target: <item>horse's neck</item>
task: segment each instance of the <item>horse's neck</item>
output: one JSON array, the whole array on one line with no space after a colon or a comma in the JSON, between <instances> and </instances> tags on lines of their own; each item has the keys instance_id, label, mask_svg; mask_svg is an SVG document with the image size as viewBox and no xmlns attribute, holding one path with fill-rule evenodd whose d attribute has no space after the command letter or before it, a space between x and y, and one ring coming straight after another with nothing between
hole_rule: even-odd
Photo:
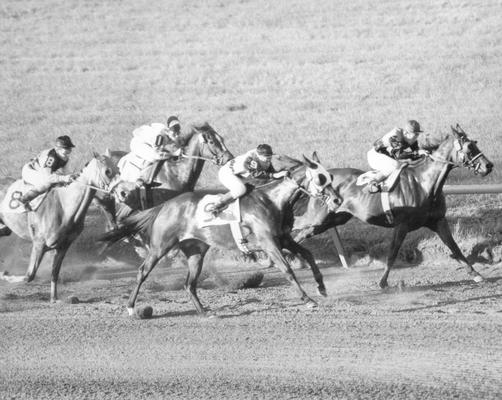
<instances>
[{"instance_id":1,"label":"horse's neck","mask_svg":"<svg viewBox=\"0 0 502 400\"><path fill-rule=\"evenodd\" d=\"M265 191L266 195L279 210L282 210L290 200L299 187L289 180L285 180L275 185L271 186L268 190Z\"/></svg>"},{"instance_id":2,"label":"horse's neck","mask_svg":"<svg viewBox=\"0 0 502 400\"><path fill-rule=\"evenodd\" d=\"M188 158L183 158L176 164L164 164L163 171L165 175L164 179L160 179L162 182L165 179L166 186L170 189L177 190L193 190L202 170L204 164L204 160L190 157L191 156L196 157L200 157L200 135L196 133L190 137L187 147L184 150L184 154L188 156Z\"/></svg>"},{"instance_id":3,"label":"horse's neck","mask_svg":"<svg viewBox=\"0 0 502 400\"><path fill-rule=\"evenodd\" d=\"M63 218L64 221L71 221L75 223L83 220L87 212L89 206L95 194L95 190L87 186L81 180L73 183L64 188L57 188L55 192L59 200L64 215Z\"/></svg>"},{"instance_id":4,"label":"horse's neck","mask_svg":"<svg viewBox=\"0 0 502 400\"><path fill-rule=\"evenodd\" d=\"M432 152L431 159L428 159L424 166L417 168L421 173L419 175L420 183L426 192L430 195L436 195L442 188L452 168L451 161L451 156L453 149L453 140L450 138L444 140L436 150Z\"/></svg>"}]
</instances>

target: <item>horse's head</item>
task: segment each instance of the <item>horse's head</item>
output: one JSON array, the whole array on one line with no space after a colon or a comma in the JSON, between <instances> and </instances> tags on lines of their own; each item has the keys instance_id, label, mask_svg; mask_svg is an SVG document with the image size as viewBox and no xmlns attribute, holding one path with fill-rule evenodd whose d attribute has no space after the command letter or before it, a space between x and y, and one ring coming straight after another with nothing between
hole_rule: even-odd
<instances>
[{"instance_id":1,"label":"horse's head","mask_svg":"<svg viewBox=\"0 0 502 400\"><path fill-rule=\"evenodd\" d=\"M207 123L199 127L195 127L196 132L198 132L200 141L199 152L199 156L205 158L212 160L215 164L219 166L223 165L231 159L234 158L231 152L227 148L222 137Z\"/></svg>"},{"instance_id":2,"label":"horse's head","mask_svg":"<svg viewBox=\"0 0 502 400\"><path fill-rule=\"evenodd\" d=\"M101 155L95 152L94 151L93 157L84 167L78 177L84 178L87 184L103 190L107 190L119 173L118 168L111 158L105 155Z\"/></svg>"},{"instance_id":3,"label":"horse's head","mask_svg":"<svg viewBox=\"0 0 502 400\"><path fill-rule=\"evenodd\" d=\"M454 142L454 149L452 153L452 162L461 166L463 166L473 170L475 174L480 174L485 176L491 172L493 168L493 165L479 149L476 141L469 139L463 129L457 123L456 127L451 126Z\"/></svg>"},{"instance_id":4,"label":"horse's head","mask_svg":"<svg viewBox=\"0 0 502 400\"><path fill-rule=\"evenodd\" d=\"M309 195L314 198L320 198L328 208L329 211L335 211L341 202L340 198L337 194L332 186L332 176L321 164L316 152L314 152L311 160L305 156L303 156L304 160L304 165L306 166L305 175L303 182L298 182L301 186L305 188Z\"/></svg>"}]
</instances>

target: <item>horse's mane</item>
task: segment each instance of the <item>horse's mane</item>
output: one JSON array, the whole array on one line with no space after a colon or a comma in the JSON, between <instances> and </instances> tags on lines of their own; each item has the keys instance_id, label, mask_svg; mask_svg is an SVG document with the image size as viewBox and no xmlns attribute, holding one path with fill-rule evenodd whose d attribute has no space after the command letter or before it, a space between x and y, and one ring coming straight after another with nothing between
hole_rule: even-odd
<instances>
[{"instance_id":1,"label":"horse's mane","mask_svg":"<svg viewBox=\"0 0 502 400\"><path fill-rule=\"evenodd\" d=\"M444 134L434 135L428 134L419 137L419 147L430 152L431 152L438 149L441 144L447 140L450 136L449 134Z\"/></svg>"}]
</instances>

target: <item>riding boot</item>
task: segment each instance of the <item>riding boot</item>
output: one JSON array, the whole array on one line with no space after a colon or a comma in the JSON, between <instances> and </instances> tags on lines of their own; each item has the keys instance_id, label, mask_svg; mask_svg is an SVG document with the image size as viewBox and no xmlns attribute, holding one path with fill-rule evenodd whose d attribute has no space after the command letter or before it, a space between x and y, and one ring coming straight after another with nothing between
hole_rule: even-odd
<instances>
[{"instance_id":1,"label":"riding boot","mask_svg":"<svg viewBox=\"0 0 502 400\"><path fill-rule=\"evenodd\" d=\"M27 210L31 210L31 208L29 204L31 200L32 200L42 193L41 192L35 189L30 189L19 198L19 201L24 205Z\"/></svg>"},{"instance_id":2,"label":"riding boot","mask_svg":"<svg viewBox=\"0 0 502 400\"><path fill-rule=\"evenodd\" d=\"M215 214L215 216L225 209L228 205L234 201L235 199L230 192L228 192L222 195L221 195L217 202L215 203L214 204L211 211L214 216Z\"/></svg>"}]
</instances>

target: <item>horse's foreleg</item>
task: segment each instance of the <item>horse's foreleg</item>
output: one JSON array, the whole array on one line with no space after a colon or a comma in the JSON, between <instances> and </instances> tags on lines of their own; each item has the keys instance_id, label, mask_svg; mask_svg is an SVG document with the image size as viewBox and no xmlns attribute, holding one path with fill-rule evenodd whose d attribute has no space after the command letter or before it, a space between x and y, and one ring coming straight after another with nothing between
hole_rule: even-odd
<instances>
[{"instance_id":1,"label":"horse's foreleg","mask_svg":"<svg viewBox=\"0 0 502 400\"><path fill-rule=\"evenodd\" d=\"M67 252L69 245L62 248L57 248L56 253L54 257L52 268L51 285L51 295L50 300L52 303L56 302L58 298L57 293L57 284L61 266L64 258Z\"/></svg>"},{"instance_id":2,"label":"horse's foreleg","mask_svg":"<svg viewBox=\"0 0 502 400\"><path fill-rule=\"evenodd\" d=\"M206 311L200 301L196 291L198 278L201 272L204 257L209 247L205 243L190 241L188 243L184 243L180 247L187 258L189 268L185 284L185 289L189 294L192 301L196 309L199 314L206 314Z\"/></svg>"},{"instance_id":3,"label":"horse's foreleg","mask_svg":"<svg viewBox=\"0 0 502 400\"><path fill-rule=\"evenodd\" d=\"M400 248L408 232L408 228L404 225L399 225L394 228L393 236L388 255L386 267L384 272L380 280L379 285L382 289L387 287L388 283L387 281L390 270L394 264L398 254Z\"/></svg>"},{"instance_id":4,"label":"horse's foreleg","mask_svg":"<svg viewBox=\"0 0 502 400\"><path fill-rule=\"evenodd\" d=\"M137 283L135 288L131 294L129 298L127 306L129 315L131 316L134 315L134 309L137 298L140 288L161 257L156 254L154 254L150 251L144 261L138 269L137 278Z\"/></svg>"},{"instance_id":5,"label":"horse's foreleg","mask_svg":"<svg viewBox=\"0 0 502 400\"><path fill-rule=\"evenodd\" d=\"M35 239L32 245L32 249L30 259L30 263L24 279L28 282L30 282L34 279L43 257L48 248L45 245L45 241L40 239Z\"/></svg>"},{"instance_id":6,"label":"horse's foreleg","mask_svg":"<svg viewBox=\"0 0 502 400\"><path fill-rule=\"evenodd\" d=\"M276 243L272 242L267 247L266 251L271 259L274 263L282 272L286 274L289 281L297 290L302 300L306 304L313 307L317 306L317 303L308 296L299 283L290 265L285 258Z\"/></svg>"},{"instance_id":7,"label":"horse's foreleg","mask_svg":"<svg viewBox=\"0 0 502 400\"><path fill-rule=\"evenodd\" d=\"M441 218L433 224L429 226L432 230L436 232L443 242L449 248L453 255L456 260L462 265L463 265L467 272L472 278L475 282L480 282L485 279L474 269L472 265L466 258L458 246L452 235L446 218Z\"/></svg>"},{"instance_id":8,"label":"horse's foreleg","mask_svg":"<svg viewBox=\"0 0 502 400\"><path fill-rule=\"evenodd\" d=\"M306 260L310 267L314 277L318 285L318 290L319 294L323 296L327 296L326 289L324 284L323 277L318 267L312 254L309 250L297 243L290 237L285 237L282 242L284 247L293 253L299 255Z\"/></svg>"}]
</instances>

